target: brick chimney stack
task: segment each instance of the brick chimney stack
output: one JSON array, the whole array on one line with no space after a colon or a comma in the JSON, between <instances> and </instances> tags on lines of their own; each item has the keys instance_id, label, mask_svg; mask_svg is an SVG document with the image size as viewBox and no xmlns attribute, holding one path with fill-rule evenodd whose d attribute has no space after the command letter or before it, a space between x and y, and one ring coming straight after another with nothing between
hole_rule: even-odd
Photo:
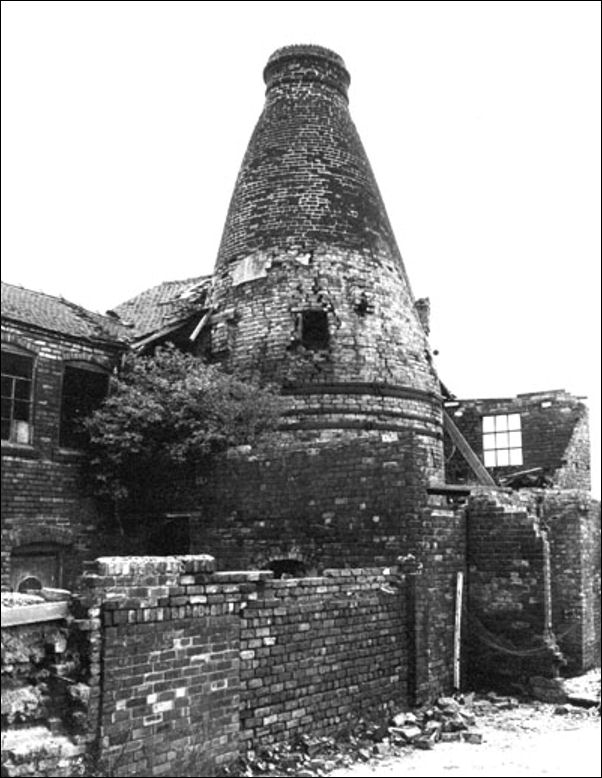
<instances>
[{"instance_id":1,"label":"brick chimney stack","mask_svg":"<svg viewBox=\"0 0 602 778\"><path fill-rule=\"evenodd\" d=\"M338 54L323 47L312 45L293 45L279 49L271 55L263 72L263 76L267 87L266 94L275 89L290 85L297 88L301 82L317 84L317 82L338 92L347 100L347 93L350 82L350 77L343 60Z\"/></svg>"}]
</instances>

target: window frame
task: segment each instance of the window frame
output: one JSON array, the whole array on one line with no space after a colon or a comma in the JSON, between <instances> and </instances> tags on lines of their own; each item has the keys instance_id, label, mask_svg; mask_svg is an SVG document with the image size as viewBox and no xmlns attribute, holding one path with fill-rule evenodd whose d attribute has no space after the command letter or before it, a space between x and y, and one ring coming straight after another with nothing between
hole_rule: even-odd
<instances>
[{"instance_id":1,"label":"window frame","mask_svg":"<svg viewBox=\"0 0 602 778\"><path fill-rule=\"evenodd\" d=\"M1 375L3 379L7 378L12 379L11 393L10 397L3 395L2 399L11 400L11 414L8 418L10 425L9 438L1 438L2 446L15 446L27 448L32 448L34 443L35 415L35 388L36 382L37 356L35 352L9 342L1 341L1 355L10 354L31 360L31 375L29 379L4 372L4 360L3 362ZM30 387L28 400L19 400L28 403L29 411L27 420L19 420L14 418L15 389L17 380L29 380ZM28 426L27 442L19 441L13 433L13 421L24 421Z\"/></svg>"},{"instance_id":2,"label":"window frame","mask_svg":"<svg viewBox=\"0 0 602 778\"><path fill-rule=\"evenodd\" d=\"M505 412L497 413L483 414L481 418L481 438L484 464L486 468L515 467L522 466L524 462L523 455L522 420L520 412Z\"/></svg>"}]
</instances>

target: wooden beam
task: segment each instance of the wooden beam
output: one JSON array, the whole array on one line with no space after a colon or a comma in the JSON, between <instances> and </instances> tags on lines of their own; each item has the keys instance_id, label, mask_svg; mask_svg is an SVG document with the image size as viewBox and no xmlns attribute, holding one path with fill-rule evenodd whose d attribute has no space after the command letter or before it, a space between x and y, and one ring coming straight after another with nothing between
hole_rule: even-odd
<instances>
[{"instance_id":1,"label":"wooden beam","mask_svg":"<svg viewBox=\"0 0 602 778\"><path fill-rule=\"evenodd\" d=\"M195 341L208 322L212 312L212 309L209 309L201 318L198 323L194 330L189 337L190 342L194 342Z\"/></svg>"},{"instance_id":2,"label":"wooden beam","mask_svg":"<svg viewBox=\"0 0 602 778\"><path fill-rule=\"evenodd\" d=\"M162 328L134 343L131 347L135 350L139 350L153 342L181 329L190 322L191 316L188 316Z\"/></svg>"},{"instance_id":3,"label":"wooden beam","mask_svg":"<svg viewBox=\"0 0 602 778\"><path fill-rule=\"evenodd\" d=\"M443 415L444 428L466 461L477 478L479 484L487 486L496 486L496 483L490 474L470 446L463 435L450 417L445 409Z\"/></svg>"},{"instance_id":4,"label":"wooden beam","mask_svg":"<svg viewBox=\"0 0 602 778\"><path fill-rule=\"evenodd\" d=\"M461 682L461 638L462 618L463 596L463 585L464 575L462 571L457 572L456 586L455 609L454 640L454 666L453 670L454 682L454 689L460 692Z\"/></svg>"}]
</instances>

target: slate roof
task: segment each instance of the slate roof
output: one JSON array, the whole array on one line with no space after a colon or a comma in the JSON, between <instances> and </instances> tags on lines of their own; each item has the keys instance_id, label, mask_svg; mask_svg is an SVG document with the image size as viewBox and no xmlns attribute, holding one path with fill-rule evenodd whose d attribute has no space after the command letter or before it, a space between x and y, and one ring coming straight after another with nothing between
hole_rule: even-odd
<instances>
[{"instance_id":1,"label":"slate roof","mask_svg":"<svg viewBox=\"0 0 602 778\"><path fill-rule=\"evenodd\" d=\"M167 281L151 288L115 307L112 312L118 315L122 322L133 325L131 331L135 338L140 338L179 321L183 322L192 316L206 309L208 294L211 284L212 276L200 276L177 281Z\"/></svg>"},{"instance_id":2,"label":"slate roof","mask_svg":"<svg viewBox=\"0 0 602 778\"><path fill-rule=\"evenodd\" d=\"M8 319L41 328L45 330L69 336L99 341L125 342L131 339L131 331L121 322L116 319L90 311L67 300L40 292L2 282L1 289L2 317Z\"/></svg>"}]
</instances>

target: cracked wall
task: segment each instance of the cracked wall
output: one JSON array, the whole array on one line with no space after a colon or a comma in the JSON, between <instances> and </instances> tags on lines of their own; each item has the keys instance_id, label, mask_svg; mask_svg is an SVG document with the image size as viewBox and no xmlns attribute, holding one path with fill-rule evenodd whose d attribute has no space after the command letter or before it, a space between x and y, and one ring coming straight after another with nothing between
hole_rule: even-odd
<instances>
[{"instance_id":1,"label":"cracked wall","mask_svg":"<svg viewBox=\"0 0 602 778\"><path fill-rule=\"evenodd\" d=\"M228 266L215 276L212 304L217 315L226 310L231 311L231 329L225 339L219 330L222 322L214 322L212 352L225 367L234 368L242 374L282 383L338 381L343 382L365 381L409 386L426 391L437 391L436 379L427 356L429 346L416 314L411 296L394 262L385 255L366 250L353 252L326 247L308 252L275 252L259 277L236 283L238 264ZM300 311L313 309L325 311L328 317L330 345L323 353L303 349L299 342L297 320ZM298 262L299 255L307 261Z\"/></svg>"}]
</instances>

